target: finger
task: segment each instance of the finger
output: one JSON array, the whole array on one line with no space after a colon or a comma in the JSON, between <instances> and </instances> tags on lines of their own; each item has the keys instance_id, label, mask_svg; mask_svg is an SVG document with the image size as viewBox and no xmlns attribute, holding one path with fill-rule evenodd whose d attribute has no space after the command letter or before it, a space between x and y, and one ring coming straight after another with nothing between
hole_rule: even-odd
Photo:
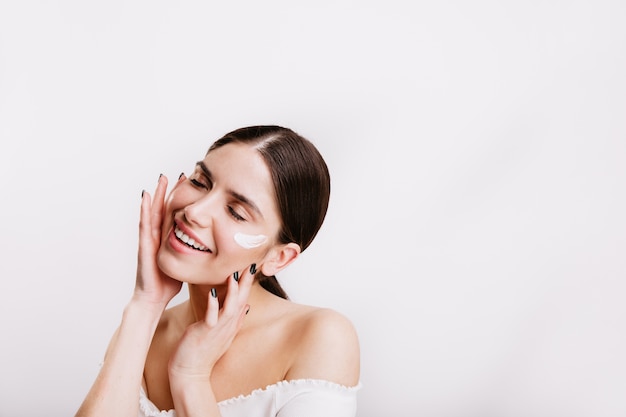
<instances>
[{"instance_id":1,"label":"finger","mask_svg":"<svg viewBox=\"0 0 626 417\"><path fill-rule=\"evenodd\" d=\"M187 180L187 178L183 171L179 176L178 179L174 185L169 192L169 195L164 198L164 205L166 205L168 200L172 198L172 195L177 188L183 183Z\"/></svg>"},{"instance_id":2,"label":"finger","mask_svg":"<svg viewBox=\"0 0 626 417\"><path fill-rule=\"evenodd\" d=\"M239 282L238 284L240 272L237 271L229 276L227 286L227 292L223 302L222 310L222 314L235 314L238 310L238 304Z\"/></svg>"},{"instance_id":3,"label":"finger","mask_svg":"<svg viewBox=\"0 0 626 417\"><path fill-rule=\"evenodd\" d=\"M228 281L228 290L222 308L222 314L230 315L233 317L237 317L241 320L240 316L245 313L245 308L249 295L251 287L254 282L254 275L250 271L250 267L241 272L238 271L232 274Z\"/></svg>"},{"instance_id":4,"label":"finger","mask_svg":"<svg viewBox=\"0 0 626 417\"><path fill-rule=\"evenodd\" d=\"M146 250L150 245L146 244L151 241L151 223L150 218L151 197L149 193L144 190L142 194L139 227L139 244L140 250Z\"/></svg>"},{"instance_id":5,"label":"finger","mask_svg":"<svg viewBox=\"0 0 626 417\"><path fill-rule=\"evenodd\" d=\"M208 295L208 305L205 320L208 326L213 327L217 324L218 320L219 312L219 302L215 288L212 288Z\"/></svg>"},{"instance_id":6,"label":"finger","mask_svg":"<svg viewBox=\"0 0 626 417\"><path fill-rule=\"evenodd\" d=\"M251 308L249 304L245 304L240 313L237 324L236 329L237 333L240 330L243 324L245 318L248 314Z\"/></svg>"},{"instance_id":7,"label":"finger","mask_svg":"<svg viewBox=\"0 0 626 417\"><path fill-rule=\"evenodd\" d=\"M164 201L167 187L168 183L167 177L162 174L159 177L153 203L151 209L152 235L156 242L159 240L161 233L161 225L163 214Z\"/></svg>"},{"instance_id":8,"label":"finger","mask_svg":"<svg viewBox=\"0 0 626 417\"><path fill-rule=\"evenodd\" d=\"M144 287L144 283L140 271L144 268L144 264L143 260L148 259L153 251L153 241L151 237L150 217L151 195L144 190L142 193L140 214L139 227L138 258L137 280L136 284L140 288Z\"/></svg>"},{"instance_id":9,"label":"finger","mask_svg":"<svg viewBox=\"0 0 626 417\"><path fill-rule=\"evenodd\" d=\"M251 287L253 284L255 275L250 271L256 270L256 264L252 264L251 267L246 269L241 276L238 287L239 292L238 296L240 303L245 303L248 299Z\"/></svg>"}]
</instances>

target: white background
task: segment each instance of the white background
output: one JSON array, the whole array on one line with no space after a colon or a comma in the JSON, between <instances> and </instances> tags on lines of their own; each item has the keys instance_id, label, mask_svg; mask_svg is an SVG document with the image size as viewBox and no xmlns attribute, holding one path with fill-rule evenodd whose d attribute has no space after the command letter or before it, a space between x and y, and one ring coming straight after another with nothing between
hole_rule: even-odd
<instances>
[{"instance_id":1,"label":"white background","mask_svg":"<svg viewBox=\"0 0 626 417\"><path fill-rule=\"evenodd\" d=\"M140 190L153 190L160 172L173 180L202 156L211 142L228 131L249 124L282 124L310 138L326 156L333 178L331 206L320 236L298 262L278 277L295 301L334 308L353 320L362 343L362 384L358 416L561 417L626 416L626 254L626 75L626 3L618 1L364 1L270 2L3 0L0 4L0 263L1 291L0 416L72 416L94 379L105 348L131 294L135 267Z\"/></svg>"}]
</instances>

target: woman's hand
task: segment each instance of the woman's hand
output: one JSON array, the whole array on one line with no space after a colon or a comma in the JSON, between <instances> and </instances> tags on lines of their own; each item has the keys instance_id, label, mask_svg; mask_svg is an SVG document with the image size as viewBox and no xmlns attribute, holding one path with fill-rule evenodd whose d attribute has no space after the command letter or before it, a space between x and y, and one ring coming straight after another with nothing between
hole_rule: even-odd
<instances>
[{"instance_id":1,"label":"woman's hand","mask_svg":"<svg viewBox=\"0 0 626 417\"><path fill-rule=\"evenodd\" d=\"M250 307L247 303L250 289L254 281L254 275L246 269L238 282L232 275L228 278L227 293L225 297L221 309L214 288L208 295L208 301L206 315L202 319L188 327L170 359L169 366L170 383L175 384L191 380L197 382L208 383L214 365L228 349L239 330Z\"/></svg>"},{"instance_id":2,"label":"woman's hand","mask_svg":"<svg viewBox=\"0 0 626 417\"><path fill-rule=\"evenodd\" d=\"M156 260L161 241L165 196L168 183L167 178L161 174L152 202L150 194L144 191L142 195L139 234L138 263L136 281L133 297L133 301L144 303L157 308L164 309L172 298L180 291L182 283L166 275L159 269ZM182 174L178 181L179 183L186 178Z\"/></svg>"},{"instance_id":3,"label":"woman's hand","mask_svg":"<svg viewBox=\"0 0 626 417\"><path fill-rule=\"evenodd\" d=\"M167 178L160 176L153 203L148 193L142 194L139 234L138 262L136 284L132 299L125 309L121 323L108 347L103 365L95 381L76 414L76 417L119 416L137 416L139 409L138 393L141 386L146 359L162 311L173 297L180 289L182 284L162 273L156 263L156 255L160 245L165 193L167 186Z\"/></svg>"}]
</instances>

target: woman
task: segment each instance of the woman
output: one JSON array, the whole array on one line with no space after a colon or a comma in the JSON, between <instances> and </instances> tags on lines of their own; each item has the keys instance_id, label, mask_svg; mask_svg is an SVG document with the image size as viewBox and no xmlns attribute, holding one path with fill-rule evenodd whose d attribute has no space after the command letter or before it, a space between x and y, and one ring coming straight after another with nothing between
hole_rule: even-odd
<instances>
[{"instance_id":1,"label":"woman","mask_svg":"<svg viewBox=\"0 0 626 417\"><path fill-rule=\"evenodd\" d=\"M160 176L153 201L148 193L142 192L137 276L134 293L124 311L121 323L109 345L102 368L76 416L178 416L228 417L295 416L355 416L359 380L359 353L358 338L350 321L335 311L290 302L275 277L308 247L322 224L328 205L330 182L327 166L315 146L291 130L277 126L253 126L232 131L214 143L189 177L182 174L166 199L167 178ZM183 282L188 284L189 300L168 309L167 305L179 291Z\"/></svg>"}]
</instances>

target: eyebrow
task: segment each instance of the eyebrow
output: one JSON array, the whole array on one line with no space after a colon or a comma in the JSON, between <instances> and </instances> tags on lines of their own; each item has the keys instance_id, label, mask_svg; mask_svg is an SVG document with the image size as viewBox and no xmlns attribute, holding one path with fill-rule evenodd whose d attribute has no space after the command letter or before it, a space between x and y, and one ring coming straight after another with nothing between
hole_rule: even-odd
<instances>
[{"instance_id":1,"label":"eyebrow","mask_svg":"<svg viewBox=\"0 0 626 417\"><path fill-rule=\"evenodd\" d=\"M244 204L248 206L259 215L263 218L263 214L255 203L247 197L231 189L226 190L230 195ZM205 161L198 161L196 164L202 171L207 178L213 183L213 176L212 174L204 162Z\"/></svg>"}]
</instances>

